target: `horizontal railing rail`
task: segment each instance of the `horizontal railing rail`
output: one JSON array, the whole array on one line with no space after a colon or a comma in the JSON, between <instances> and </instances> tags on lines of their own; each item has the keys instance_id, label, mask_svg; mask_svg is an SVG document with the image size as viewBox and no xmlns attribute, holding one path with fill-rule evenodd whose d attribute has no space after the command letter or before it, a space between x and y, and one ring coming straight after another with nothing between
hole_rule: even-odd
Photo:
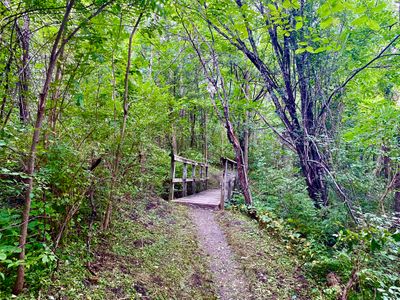
<instances>
[{"instance_id":1,"label":"horizontal railing rail","mask_svg":"<svg viewBox=\"0 0 400 300\"><path fill-rule=\"evenodd\" d=\"M169 199L173 200L175 196L175 184L182 184L182 197L186 197L188 194L188 183L192 184L191 185L191 192L192 194L208 189L208 164L205 162L200 162L193 160L180 156L171 153L171 167L170 190ZM176 177L176 163L183 163L183 168L182 177ZM188 166L191 166L191 176L188 176ZM196 170L199 169L198 175Z\"/></svg>"}]
</instances>

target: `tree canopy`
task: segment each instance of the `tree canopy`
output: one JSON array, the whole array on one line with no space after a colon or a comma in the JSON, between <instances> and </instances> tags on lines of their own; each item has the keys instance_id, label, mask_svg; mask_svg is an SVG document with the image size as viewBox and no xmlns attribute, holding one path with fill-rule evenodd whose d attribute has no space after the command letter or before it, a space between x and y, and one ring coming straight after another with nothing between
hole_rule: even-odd
<instances>
[{"instance_id":1,"label":"tree canopy","mask_svg":"<svg viewBox=\"0 0 400 300\"><path fill-rule=\"evenodd\" d=\"M309 277L321 287L317 299L400 299L399 261L400 237L400 131L400 7L398 2L385 0L211 0L207 1L103 0L1 0L0 8L0 296L37 294L51 279L50 273L57 272L60 261L69 260L64 254L68 244L90 245L93 238L114 230L113 219L127 195L144 198L156 195L167 200L169 192L171 153L211 164L214 173L219 173L221 156L236 160L240 191L226 206L251 215L264 227L296 245ZM329 276L338 277L342 288L329 287Z\"/></svg>"}]
</instances>

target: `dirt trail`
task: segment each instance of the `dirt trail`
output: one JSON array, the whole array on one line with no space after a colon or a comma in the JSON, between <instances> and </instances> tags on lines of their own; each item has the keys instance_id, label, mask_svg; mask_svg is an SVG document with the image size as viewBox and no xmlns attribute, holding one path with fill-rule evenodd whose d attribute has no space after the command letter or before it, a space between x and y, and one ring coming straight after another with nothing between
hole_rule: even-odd
<instances>
[{"instance_id":1,"label":"dirt trail","mask_svg":"<svg viewBox=\"0 0 400 300\"><path fill-rule=\"evenodd\" d=\"M220 299L225 300L248 299L252 299L249 289L249 285L245 278L243 273L234 259L234 256L219 225L214 218L214 212L208 209L194 208L190 208L190 215L196 225L199 240L201 248L210 257L210 268L213 275L213 278L216 284Z\"/></svg>"}]
</instances>

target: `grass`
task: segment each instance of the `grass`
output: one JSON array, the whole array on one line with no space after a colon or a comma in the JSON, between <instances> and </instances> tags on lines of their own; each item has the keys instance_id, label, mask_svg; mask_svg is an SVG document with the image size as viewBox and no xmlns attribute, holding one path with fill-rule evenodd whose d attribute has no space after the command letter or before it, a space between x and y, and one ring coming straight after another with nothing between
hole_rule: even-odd
<instances>
[{"instance_id":1,"label":"grass","mask_svg":"<svg viewBox=\"0 0 400 300\"><path fill-rule=\"evenodd\" d=\"M126 197L115 212L112 228L95 242L93 257L89 268L84 268L82 251L73 250L76 253L69 253L69 259L63 260L51 286L44 293L56 299L204 299L216 299L210 273L208 271L208 261L203 257L198 249L194 228L187 214L187 208L174 205L154 197L148 197L133 199Z\"/></svg>"},{"instance_id":2,"label":"grass","mask_svg":"<svg viewBox=\"0 0 400 300\"><path fill-rule=\"evenodd\" d=\"M88 255L83 235L75 240L64 241L64 249L59 261L58 270L53 274L51 282L47 277L43 279L43 286L39 295L25 295L17 298L22 299L58 299L62 300L77 299L97 300L104 299L217 299L216 286L210 273L208 257L199 250L195 228L190 219L187 207L172 204L153 196L144 196L133 199L128 196L118 203L110 230L100 235L92 242L92 253ZM298 300L312 299L310 292L314 287L305 278L300 267L301 263L297 258L288 252L284 243L264 230L260 229L257 222L236 211L216 212L216 217L249 284L251 293L255 299L294 299Z\"/></svg>"},{"instance_id":3,"label":"grass","mask_svg":"<svg viewBox=\"0 0 400 300\"><path fill-rule=\"evenodd\" d=\"M239 212L226 210L226 211L218 213L217 218L235 255L236 259L241 266L249 283L251 292L255 299L305 299L312 299L310 292L312 288L311 284L307 281L300 268L301 262L294 256L290 254L279 239L271 236L265 231L259 228L258 222L253 220Z\"/></svg>"}]
</instances>

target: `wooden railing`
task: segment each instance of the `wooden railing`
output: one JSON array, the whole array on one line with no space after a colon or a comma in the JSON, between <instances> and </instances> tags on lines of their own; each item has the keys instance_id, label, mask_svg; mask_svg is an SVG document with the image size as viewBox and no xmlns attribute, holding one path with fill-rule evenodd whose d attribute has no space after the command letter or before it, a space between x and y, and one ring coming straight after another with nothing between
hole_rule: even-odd
<instances>
[{"instance_id":1,"label":"wooden railing","mask_svg":"<svg viewBox=\"0 0 400 300\"><path fill-rule=\"evenodd\" d=\"M237 162L228 158L222 157L221 162L223 169L222 179L220 184L221 188L221 197L219 209L224 209L224 205L226 201L232 198L234 189L236 189L238 185L237 180L238 176L237 175Z\"/></svg>"},{"instance_id":2,"label":"wooden railing","mask_svg":"<svg viewBox=\"0 0 400 300\"><path fill-rule=\"evenodd\" d=\"M192 160L173 154L171 154L171 173L170 190L169 199L173 201L175 194L175 184L182 184L182 197L188 196L188 184L190 184L192 194L208 189L208 164L203 162L199 162ZM182 177L175 177L176 173L176 163L183 163L183 168ZM188 165L191 166L191 170L189 170L191 173L189 178L188 174ZM198 177L196 170L198 167L199 169Z\"/></svg>"}]
</instances>

